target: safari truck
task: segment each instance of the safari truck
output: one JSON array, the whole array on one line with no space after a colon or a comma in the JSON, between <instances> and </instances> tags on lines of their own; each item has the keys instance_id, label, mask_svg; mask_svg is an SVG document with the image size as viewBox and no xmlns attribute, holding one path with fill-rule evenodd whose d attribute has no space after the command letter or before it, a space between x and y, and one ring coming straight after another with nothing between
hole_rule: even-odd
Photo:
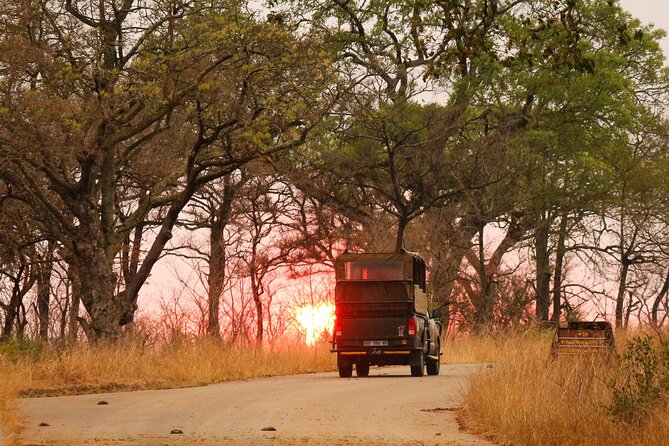
<instances>
[{"instance_id":1,"label":"safari truck","mask_svg":"<svg viewBox=\"0 0 669 446\"><path fill-rule=\"evenodd\" d=\"M440 370L440 337L442 329L441 323L434 319L441 317L441 310L429 311L426 293L426 266L424 260L417 254L403 250L393 253L345 253L336 258L335 321L331 351L337 354L339 377L351 377L354 365L357 376L368 376L371 365L409 365L413 376L423 376L426 368L428 375L438 375Z\"/></svg>"}]
</instances>

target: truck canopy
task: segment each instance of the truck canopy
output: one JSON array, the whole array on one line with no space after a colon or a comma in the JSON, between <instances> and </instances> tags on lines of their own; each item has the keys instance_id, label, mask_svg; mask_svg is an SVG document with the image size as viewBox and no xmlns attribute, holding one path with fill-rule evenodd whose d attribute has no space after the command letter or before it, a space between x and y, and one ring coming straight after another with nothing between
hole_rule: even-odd
<instances>
[{"instance_id":1,"label":"truck canopy","mask_svg":"<svg viewBox=\"0 0 669 446\"><path fill-rule=\"evenodd\" d=\"M403 250L395 253L345 253L336 258L335 269L337 282L335 290L335 304L410 302L414 304L414 308L417 313L427 314L427 299L425 294L426 280L426 268L424 260L418 255Z\"/></svg>"}]
</instances>

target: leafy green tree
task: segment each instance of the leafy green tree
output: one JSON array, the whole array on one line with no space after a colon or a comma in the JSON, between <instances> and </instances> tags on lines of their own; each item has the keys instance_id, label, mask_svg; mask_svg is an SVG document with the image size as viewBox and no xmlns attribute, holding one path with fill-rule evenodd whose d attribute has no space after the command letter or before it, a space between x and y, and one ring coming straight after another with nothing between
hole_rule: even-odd
<instances>
[{"instance_id":1,"label":"leafy green tree","mask_svg":"<svg viewBox=\"0 0 669 446\"><path fill-rule=\"evenodd\" d=\"M341 61L358 79L360 92L369 94L348 109L351 119L338 126L342 134L324 165L339 166L338 181L345 177L358 193L348 192L354 206L365 202L370 214L380 211L393 215L397 222L396 248L401 247L406 225L432 207L440 216L439 206L451 207L448 238L442 242L453 249L439 257L450 265L436 270L454 274L465 257L482 282L476 306L480 323L494 317L490 300L503 255L531 235L535 254L537 320L548 320L553 278L554 320L560 316L562 271L567 248L567 228L601 209L613 185L605 159L610 156L624 156L630 149L630 135L642 127L648 129L658 120L657 99L666 89L666 77L658 44L661 33L640 23L624 12L615 1L529 1L509 2L421 2L410 5L402 2L332 2L316 16L341 46ZM491 223L507 228L506 237L487 260L482 245L483 229ZM416 105L412 98L431 87L446 97L444 107ZM433 168L439 181L422 175ZM555 268L551 263L556 231ZM396 160L412 159L413 165L402 164ZM453 283L454 276L439 281Z\"/></svg>"},{"instance_id":2,"label":"leafy green tree","mask_svg":"<svg viewBox=\"0 0 669 446\"><path fill-rule=\"evenodd\" d=\"M564 2L533 2L536 8L508 16L505 25L510 41L515 43L517 50L500 60L504 82L496 88L500 99L523 105L527 121L525 135L521 142L525 151L523 167L519 170L526 200L516 211L526 213L534 222L534 242L537 298L536 315L538 320L547 320L549 315L551 271L551 241L554 228L558 226L553 290L554 308L553 319L557 320L560 313L561 270L565 253L566 228L578 220L595 213L604 206L614 185L606 159L625 158L632 148L633 135L640 131L651 133L659 118L657 97L667 91L667 76L658 42L661 32L642 25L622 10L616 2L601 1L591 2L568 1Z\"/></svg>"},{"instance_id":3,"label":"leafy green tree","mask_svg":"<svg viewBox=\"0 0 669 446\"><path fill-rule=\"evenodd\" d=\"M658 264L667 257L662 251L662 238L657 235L665 231L666 224L662 221L667 199L658 192L666 182L666 171L662 167L666 149L651 133L650 126L644 128L645 135L634 143L630 141L627 152L604 159L611 175L612 185L611 192L599 216L601 232L599 243L596 249L602 252L607 260L617 267L617 289L615 295L615 319L616 327L621 328L627 326L632 308L643 300L640 295L648 281L646 268ZM632 299L635 294L638 300Z\"/></svg>"},{"instance_id":4,"label":"leafy green tree","mask_svg":"<svg viewBox=\"0 0 669 446\"><path fill-rule=\"evenodd\" d=\"M64 259L71 267L76 292L90 317L81 321L89 338L116 338L134 317L138 293L170 238L180 213L200 186L227 174L249 161L300 145L329 102L331 75L325 54L318 50L319 39L311 33L294 34L289 27L256 19L244 2L231 0L142 3L132 0L95 2L23 0L17 4L3 5L0 11L0 67L0 177L17 190L13 198L28 205L33 215L62 246ZM147 222L158 222L149 246L130 248L130 234L147 229ZM121 277L115 265L121 251L133 253Z\"/></svg>"},{"instance_id":5,"label":"leafy green tree","mask_svg":"<svg viewBox=\"0 0 669 446\"><path fill-rule=\"evenodd\" d=\"M449 203L465 189L488 183L487 177L459 174L473 171L481 151L475 144L461 150L459 133L465 121L474 118L468 114L472 99L489 76L489 66L494 53L494 42L500 38L495 22L520 2L516 1L418 2L352 2L346 1L308 2L275 2L282 5L287 4L303 13L306 21L326 35L338 55L337 64L341 72L347 73L354 95L340 108L331 128L331 137L325 139L313 155L321 159L333 183L343 186L338 191L347 198L338 201L363 210L361 220L373 221L372 213L382 211L396 219L395 249L403 248L405 231L410 222L431 208ZM422 94L429 97L439 93L448 105L419 105L415 100ZM344 179L350 180L348 186L342 184Z\"/></svg>"}]
</instances>

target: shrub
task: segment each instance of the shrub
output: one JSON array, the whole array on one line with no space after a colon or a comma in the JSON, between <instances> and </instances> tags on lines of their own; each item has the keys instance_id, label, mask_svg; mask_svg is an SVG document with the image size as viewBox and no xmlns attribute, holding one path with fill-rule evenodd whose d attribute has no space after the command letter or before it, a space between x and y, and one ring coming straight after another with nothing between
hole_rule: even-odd
<instances>
[{"instance_id":1,"label":"shrub","mask_svg":"<svg viewBox=\"0 0 669 446\"><path fill-rule=\"evenodd\" d=\"M633 337L628 343L624 352L617 359L617 369L613 378L608 382L611 389L611 402L608 408L610 412L615 418L628 423L641 423L648 419L649 413L661 403L669 390L669 341L653 342L649 335Z\"/></svg>"},{"instance_id":2,"label":"shrub","mask_svg":"<svg viewBox=\"0 0 669 446\"><path fill-rule=\"evenodd\" d=\"M43 344L37 341L30 340L19 338L15 339L10 339L0 343L0 359L5 359L11 362L15 362L21 359L25 359L26 358L34 360L39 357L43 349Z\"/></svg>"}]
</instances>

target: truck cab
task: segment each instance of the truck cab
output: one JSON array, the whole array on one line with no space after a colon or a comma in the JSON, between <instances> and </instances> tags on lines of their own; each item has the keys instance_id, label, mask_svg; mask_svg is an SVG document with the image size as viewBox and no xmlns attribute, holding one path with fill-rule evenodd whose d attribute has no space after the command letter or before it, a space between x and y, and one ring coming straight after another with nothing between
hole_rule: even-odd
<instances>
[{"instance_id":1,"label":"truck cab","mask_svg":"<svg viewBox=\"0 0 669 446\"><path fill-rule=\"evenodd\" d=\"M442 325L435 318L441 317L441 310L429 311L426 290L426 265L423 259L417 254L403 250L393 253L344 253L336 259L335 313L336 317L331 351L337 353L339 377L351 377L354 365L357 376L367 376L371 365L410 365L412 376L423 376L426 368L428 375L438 375L440 368L440 340Z\"/></svg>"}]
</instances>

